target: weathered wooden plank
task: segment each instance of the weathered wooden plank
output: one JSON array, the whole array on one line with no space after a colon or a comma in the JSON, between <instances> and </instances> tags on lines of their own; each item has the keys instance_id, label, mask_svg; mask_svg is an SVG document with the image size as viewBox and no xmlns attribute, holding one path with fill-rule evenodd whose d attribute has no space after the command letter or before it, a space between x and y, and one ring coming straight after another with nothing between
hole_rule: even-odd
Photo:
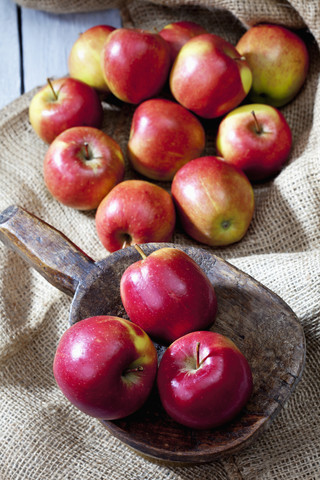
<instances>
[{"instance_id":1,"label":"weathered wooden plank","mask_svg":"<svg viewBox=\"0 0 320 480\"><path fill-rule=\"evenodd\" d=\"M34 86L39 86L46 83L46 77L61 77L68 73L67 61L70 50L74 42L77 38L79 34L92 26L100 24L108 24L117 27L121 27L121 18L118 10L113 9L97 12L57 15L44 12L27 9L22 9L22 33L24 76L24 81L25 91L30 91Z\"/></svg>"},{"instance_id":2,"label":"weathered wooden plank","mask_svg":"<svg viewBox=\"0 0 320 480\"><path fill-rule=\"evenodd\" d=\"M18 7L10 0L2 0L0 11L0 73L0 109L20 95L21 80L20 73L19 33L18 24Z\"/></svg>"}]
</instances>

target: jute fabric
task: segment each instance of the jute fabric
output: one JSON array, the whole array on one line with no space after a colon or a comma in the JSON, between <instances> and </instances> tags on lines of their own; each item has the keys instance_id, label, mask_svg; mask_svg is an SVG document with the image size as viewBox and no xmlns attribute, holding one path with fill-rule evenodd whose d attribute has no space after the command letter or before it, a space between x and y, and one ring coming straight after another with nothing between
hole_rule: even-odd
<instances>
[{"instance_id":1,"label":"jute fabric","mask_svg":"<svg viewBox=\"0 0 320 480\"><path fill-rule=\"evenodd\" d=\"M258 480L312 480L320 478L320 301L320 197L319 142L320 120L319 76L320 8L318 2L304 0L255 2L251 1L167 0L150 3L136 0L118 3L99 0L91 1L18 0L20 5L55 12L85 11L119 6L125 25L159 29L170 21L186 19L201 23L210 31L220 35L235 43L248 26L263 21L271 21L299 29L307 43L310 54L310 69L307 81L297 98L282 109L293 131L293 147L288 163L277 178L254 188L256 205L254 218L247 234L241 242L226 248L205 248L226 259L264 284L283 298L296 313L304 328L307 342L306 366L298 387L269 429L250 446L235 455L204 465L168 465L147 459L134 452L110 435L99 422L79 412L65 399L56 386L52 372L52 364L56 346L67 325L70 298L54 288L6 247L0 244L0 397L1 405L0 428L0 480L156 480ZM60 230L93 258L99 259L109 254L97 239L93 212L83 213L64 207L51 198L43 183L42 165L47 146L35 135L28 121L28 105L35 91L30 91L0 112L0 211L12 204L18 204L39 216ZM110 105L104 101L105 117L103 129L117 140L125 152L133 108L126 105ZM214 154L214 140L217 122L207 123L207 154ZM195 244L177 227L173 241L178 244ZM134 176L127 163L126 178Z\"/></svg>"}]
</instances>

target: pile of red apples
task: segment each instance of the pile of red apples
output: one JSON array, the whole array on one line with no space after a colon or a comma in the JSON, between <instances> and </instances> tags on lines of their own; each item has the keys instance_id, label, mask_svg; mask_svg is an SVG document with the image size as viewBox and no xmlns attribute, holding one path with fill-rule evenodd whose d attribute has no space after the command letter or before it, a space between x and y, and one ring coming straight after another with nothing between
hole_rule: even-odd
<instances>
[{"instance_id":1,"label":"pile of red apples","mask_svg":"<svg viewBox=\"0 0 320 480\"><path fill-rule=\"evenodd\" d=\"M212 246L225 246L241 240L247 231L254 213L254 194L252 183L271 179L282 169L290 154L292 142L291 129L279 108L293 100L303 85L308 71L309 57L305 43L297 34L279 25L261 24L248 29L234 46L219 36L206 32L203 27L192 22L182 21L165 26L158 34L147 31L99 25L89 29L76 40L69 54L69 77L51 81L36 94L30 103L29 116L33 128L44 141L50 144L44 160L44 181L53 197L63 204L81 210L96 210L96 227L99 238L107 250L112 252L130 244L170 241L178 218L184 231L197 242ZM101 96L137 106L132 116L126 151L122 151L117 141L101 131L104 114ZM216 128L216 155L205 155L206 131ZM136 180L124 180L127 166L135 171ZM219 128L210 125L210 119L219 119Z\"/></svg>"},{"instance_id":2,"label":"pile of red apples","mask_svg":"<svg viewBox=\"0 0 320 480\"><path fill-rule=\"evenodd\" d=\"M159 33L100 25L87 30L75 41L69 56L69 77L49 81L32 99L29 111L31 123L35 131L49 145L44 160L44 181L52 196L64 205L81 210L95 210L96 230L102 243L110 253L126 246L154 242L168 242L171 238L178 218L183 229L194 240L210 246L224 246L240 241L247 232L254 213L254 183L270 180L281 171L290 154L292 143L291 130L280 108L293 100L304 84L309 66L308 51L302 39L295 33L279 25L261 24L247 30L235 46L193 22L181 21L165 26ZM141 408L156 383L164 409L177 422L192 428L213 428L234 418L246 404L252 392L252 376L249 363L231 340L210 330L216 318L217 301L212 284L193 259L178 248L160 248L147 257L140 251L142 258L123 273L119 287L123 305L130 320L106 315L84 319L68 329L59 343L54 362L54 374L59 387L72 403L89 415L110 420L127 416ZM103 100L109 97L135 106L125 153L116 140L102 131L104 117ZM215 155L205 155L206 133L213 118L216 131ZM159 362L153 341L164 343L168 347ZM124 181L127 165L135 171L137 179ZM163 186L171 184L171 192Z\"/></svg>"}]
</instances>

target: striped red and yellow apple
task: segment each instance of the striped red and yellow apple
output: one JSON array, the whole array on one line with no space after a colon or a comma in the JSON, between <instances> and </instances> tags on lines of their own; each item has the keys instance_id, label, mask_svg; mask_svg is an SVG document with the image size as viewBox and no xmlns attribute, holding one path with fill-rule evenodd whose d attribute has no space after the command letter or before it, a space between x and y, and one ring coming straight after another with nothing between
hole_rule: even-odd
<instances>
[{"instance_id":1,"label":"striped red and yellow apple","mask_svg":"<svg viewBox=\"0 0 320 480\"><path fill-rule=\"evenodd\" d=\"M216 140L217 153L221 155L226 162L243 170L248 177L252 182L263 181L271 178L280 172L288 158L291 150L292 142L292 135L290 127L282 112L274 107L266 104L246 104L235 109L226 115L219 125Z\"/></svg>"},{"instance_id":2,"label":"striped red and yellow apple","mask_svg":"<svg viewBox=\"0 0 320 480\"><path fill-rule=\"evenodd\" d=\"M188 235L199 242L212 246L225 246L239 241L243 238L249 227L254 213L254 191L248 178L240 169L223 161L222 157L210 156L205 156L190 161L177 172L172 181L171 190L181 224Z\"/></svg>"},{"instance_id":3,"label":"striped red and yellow apple","mask_svg":"<svg viewBox=\"0 0 320 480\"><path fill-rule=\"evenodd\" d=\"M166 242L170 240L174 230L176 218L175 209L171 195L163 188L150 182L142 180L125 180L114 187L98 206L95 218L97 234L102 244L108 251L113 252L131 244L136 244L155 242Z\"/></svg>"},{"instance_id":4,"label":"striped red and yellow apple","mask_svg":"<svg viewBox=\"0 0 320 480\"><path fill-rule=\"evenodd\" d=\"M29 120L34 130L42 140L50 144L59 134L68 129L77 126L89 126L97 128L101 127L103 119L103 109L98 94L92 87L77 79L66 77L51 81L40 89L33 97L29 106Z\"/></svg>"},{"instance_id":5,"label":"striped red and yellow apple","mask_svg":"<svg viewBox=\"0 0 320 480\"><path fill-rule=\"evenodd\" d=\"M112 32L108 37L102 50L101 58L101 62L104 78L110 90L116 97L125 102L135 104L154 96L158 94L166 83L171 63L169 45L160 35L139 29L119 28Z\"/></svg>"},{"instance_id":6,"label":"striped red and yellow apple","mask_svg":"<svg viewBox=\"0 0 320 480\"><path fill-rule=\"evenodd\" d=\"M81 210L87 210L96 209L100 203L116 184L122 181L125 170L124 156L119 145L116 141L99 129L91 127L73 127L63 132L55 138L49 147L45 155L43 168L45 185L55 199L66 206Z\"/></svg>"},{"instance_id":7,"label":"striped red and yellow apple","mask_svg":"<svg viewBox=\"0 0 320 480\"><path fill-rule=\"evenodd\" d=\"M78 79L86 83L99 91L108 93L109 89L105 81L101 66L101 53L105 42L110 33L116 29L112 26L108 25L96 25L81 33L71 48L68 59L68 67L70 76Z\"/></svg>"},{"instance_id":8,"label":"striped red and yellow apple","mask_svg":"<svg viewBox=\"0 0 320 480\"><path fill-rule=\"evenodd\" d=\"M251 87L252 81L251 71L245 59L241 56L233 45L218 35L207 33L192 38L182 47L177 56L170 73L170 88L175 99L186 108L203 118L213 118L220 117L239 105L247 95Z\"/></svg>"},{"instance_id":9,"label":"striped red and yellow apple","mask_svg":"<svg viewBox=\"0 0 320 480\"><path fill-rule=\"evenodd\" d=\"M293 31L281 25L269 24L260 24L249 28L239 40L236 47L240 54L244 56L252 72L252 87L249 93L250 101L256 103L266 103L276 107L281 107L291 101L298 93L302 87L306 79L309 66L309 54L305 43L301 37Z\"/></svg>"},{"instance_id":10,"label":"striped red and yellow apple","mask_svg":"<svg viewBox=\"0 0 320 480\"><path fill-rule=\"evenodd\" d=\"M172 179L177 170L189 161L200 156L205 147L205 131L199 120L189 111L177 103L166 99L158 98L144 101L136 108L132 120L127 150L131 164L135 170L148 178L163 181Z\"/></svg>"}]
</instances>

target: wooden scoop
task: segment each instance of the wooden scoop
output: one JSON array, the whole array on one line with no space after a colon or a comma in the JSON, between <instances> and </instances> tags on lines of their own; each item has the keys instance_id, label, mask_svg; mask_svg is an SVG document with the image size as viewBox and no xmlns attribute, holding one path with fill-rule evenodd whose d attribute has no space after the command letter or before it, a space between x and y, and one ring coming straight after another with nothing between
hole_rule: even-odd
<instances>
[{"instance_id":1,"label":"wooden scoop","mask_svg":"<svg viewBox=\"0 0 320 480\"><path fill-rule=\"evenodd\" d=\"M244 411L233 421L222 427L210 430L196 430L184 427L170 419L163 409L155 388L145 405L136 413L126 418L114 421L102 421L103 425L116 437L137 451L150 457L167 461L199 463L212 461L224 454L231 454L248 445L266 428L279 412L301 378L305 360L305 339L303 330L295 314L281 298L246 274L220 258L199 247L184 247L172 244L144 244L143 249L146 254L165 246L180 248L193 258L205 272L215 287L218 301L218 313L216 322L212 329L231 338L247 358L252 368L254 385L253 394ZM60 232L18 206L10 206L0 216L0 239L23 258L52 284L73 298L71 305L69 320L70 325L89 316L105 314L127 318L121 302L119 287L122 274L129 265L141 258L133 246L111 254L101 261L95 262ZM165 348L156 344L160 358Z\"/></svg>"}]
</instances>

